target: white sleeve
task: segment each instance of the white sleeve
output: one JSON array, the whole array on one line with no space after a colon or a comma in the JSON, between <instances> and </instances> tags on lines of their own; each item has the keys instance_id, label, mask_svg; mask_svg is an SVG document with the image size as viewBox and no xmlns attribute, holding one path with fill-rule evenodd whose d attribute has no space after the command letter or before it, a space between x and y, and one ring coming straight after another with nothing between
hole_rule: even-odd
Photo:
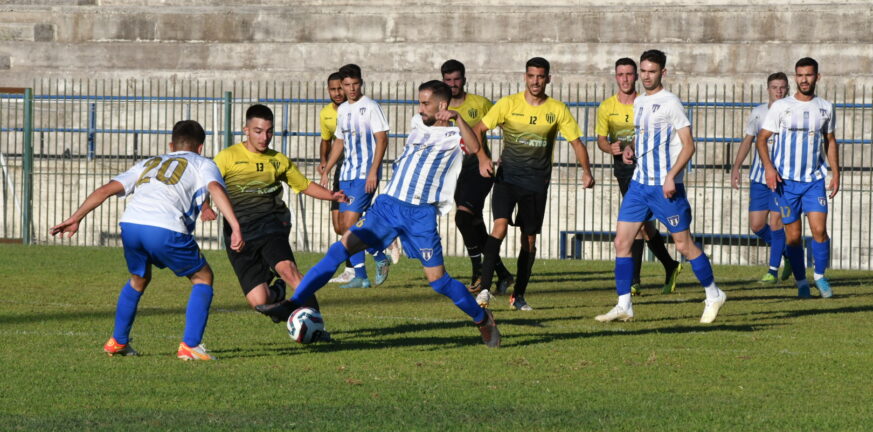
<instances>
[{"instance_id":1,"label":"white sleeve","mask_svg":"<svg viewBox=\"0 0 873 432\"><path fill-rule=\"evenodd\" d=\"M209 159L203 158L203 162L200 168L199 173L202 183L202 187L206 188L212 182L218 182L222 187L226 188L226 186L220 171L215 163Z\"/></svg>"},{"instance_id":2,"label":"white sleeve","mask_svg":"<svg viewBox=\"0 0 873 432\"><path fill-rule=\"evenodd\" d=\"M371 129L373 133L388 131L390 128L387 120L380 106L374 100L371 105L369 116L369 120Z\"/></svg>"},{"instance_id":3,"label":"white sleeve","mask_svg":"<svg viewBox=\"0 0 873 432\"><path fill-rule=\"evenodd\" d=\"M684 108L678 98L669 103L669 117L672 127L677 131L685 127L689 127L691 124L685 113Z\"/></svg>"},{"instance_id":4,"label":"white sleeve","mask_svg":"<svg viewBox=\"0 0 873 432\"><path fill-rule=\"evenodd\" d=\"M747 121L745 129L745 136L756 136L758 132L758 114L756 109L753 109Z\"/></svg>"},{"instance_id":5,"label":"white sleeve","mask_svg":"<svg viewBox=\"0 0 873 432\"><path fill-rule=\"evenodd\" d=\"M779 133L779 124L780 122L779 117L781 110L781 105L777 100L770 108L762 124L761 129L765 129L773 133Z\"/></svg>"},{"instance_id":6,"label":"white sleeve","mask_svg":"<svg viewBox=\"0 0 873 432\"><path fill-rule=\"evenodd\" d=\"M834 133L835 131L836 118L835 113L835 106L831 103L830 110L830 118L825 128L825 133Z\"/></svg>"},{"instance_id":7,"label":"white sleeve","mask_svg":"<svg viewBox=\"0 0 873 432\"><path fill-rule=\"evenodd\" d=\"M112 180L116 181L122 184L124 188L124 190L115 196L120 198L131 194L134 190L137 182L142 174L146 160L137 163L129 169L113 178Z\"/></svg>"}]
</instances>

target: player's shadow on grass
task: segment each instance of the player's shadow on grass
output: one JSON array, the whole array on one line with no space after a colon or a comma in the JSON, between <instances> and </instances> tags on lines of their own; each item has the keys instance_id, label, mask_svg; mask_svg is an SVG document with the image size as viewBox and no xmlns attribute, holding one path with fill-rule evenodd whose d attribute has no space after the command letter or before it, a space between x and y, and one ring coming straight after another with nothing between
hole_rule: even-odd
<instances>
[{"instance_id":1,"label":"player's shadow on grass","mask_svg":"<svg viewBox=\"0 0 873 432\"><path fill-rule=\"evenodd\" d=\"M774 318L784 319L787 318L796 318L810 316L829 314L841 314L856 313L873 312L873 305L864 305L862 306L849 306L833 308L826 308L804 309L795 310L767 311L758 311L748 313L751 315L769 315ZM813 299L797 300L804 303L814 302L817 303L821 301L829 301L812 298Z\"/></svg>"},{"instance_id":2,"label":"player's shadow on grass","mask_svg":"<svg viewBox=\"0 0 873 432\"><path fill-rule=\"evenodd\" d=\"M621 328L616 328L612 331L608 330L588 332L573 332L526 335L515 337L508 336L503 339L504 346L529 346L549 343L557 341L610 337L620 337L659 334L675 334L721 332L727 331L734 332L753 332L775 326L774 324L765 324L757 323L753 325L735 325L729 324L662 327L632 330L628 330L625 325Z\"/></svg>"}]
</instances>

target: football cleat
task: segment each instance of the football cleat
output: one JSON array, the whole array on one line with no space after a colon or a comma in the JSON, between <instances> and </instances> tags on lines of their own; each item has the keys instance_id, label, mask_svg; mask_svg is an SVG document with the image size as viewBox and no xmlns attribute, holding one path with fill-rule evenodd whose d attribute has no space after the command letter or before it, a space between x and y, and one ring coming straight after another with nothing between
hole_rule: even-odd
<instances>
[{"instance_id":1,"label":"football cleat","mask_svg":"<svg viewBox=\"0 0 873 432\"><path fill-rule=\"evenodd\" d=\"M501 337L492 313L489 309L484 309L485 315L485 319L481 322L476 324L481 334L483 341L488 348L495 348L500 346L501 341Z\"/></svg>"},{"instance_id":2,"label":"football cleat","mask_svg":"<svg viewBox=\"0 0 873 432\"><path fill-rule=\"evenodd\" d=\"M778 282L777 277L772 274L768 272L758 281L758 283L763 284L775 284Z\"/></svg>"},{"instance_id":3,"label":"football cleat","mask_svg":"<svg viewBox=\"0 0 873 432\"><path fill-rule=\"evenodd\" d=\"M507 277L499 278L498 280L496 293L499 295L503 295L507 293L510 287L514 285L515 280L511 274L507 274Z\"/></svg>"},{"instance_id":4,"label":"football cleat","mask_svg":"<svg viewBox=\"0 0 873 432\"><path fill-rule=\"evenodd\" d=\"M705 303L705 307L703 313L701 317L700 322L705 324L712 323L716 318L720 309L726 301L726 295L723 291L719 290L719 296L714 299L706 299L704 303Z\"/></svg>"},{"instance_id":5,"label":"football cleat","mask_svg":"<svg viewBox=\"0 0 873 432\"><path fill-rule=\"evenodd\" d=\"M789 260L788 260L786 256L783 260L783 266L782 271L780 277L781 280L784 281L788 279L792 276L793 272L793 269Z\"/></svg>"},{"instance_id":6,"label":"football cleat","mask_svg":"<svg viewBox=\"0 0 873 432\"><path fill-rule=\"evenodd\" d=\"M682 264L678 262L675 268L668 274L666 279L665 284L662 289L663 294L675 293L678 277L682 270Z\"/></svg>"},{"instance_id":7,"label":"football cleat","mask_svg":"<svg viewBox=\"0 0 873 432\"><path fill-rule=\"evenodd\" d=\"M599 315L595 317L595 320L602 322L609 322L617 320L625 322L633 320L634 316L632 308L633 307L626 309L618 305L617 305L605 314Z\"/></svg>"},{"instance_id":8,"label":"football cleat","mask_svg":"<svg viewBox=\"0 0 873 432\"><path fill-rule=\"evenodd\" d=\"M278 302L286 299L286 284L284 280L279 278L274 281L272 285L268 287L268 289L272 296L272 302Z\"/></svg>"},{"instance_id":9,"label":"football cleat","mask_svg":"<svg viewBox=\"0 0 873 432\"><path fill-rule=\"evenodd\" d=\"M510 307L512 310L525 311L533 311L532 307L526 302L523 296L518 296L512 295L510 298Z\"/></svg>"},{"instance_id":10,"label":"football cleat","mask_svg":"<svg viewBox=\"0 0 873 432\"><path fill-rule=\"evenodd\" d=\"M807 280L802 280L804 281L797 282L797 286L798 292L797 297L801 299L806 299L811 298L810 288Z\"/></svg>"},{"instance_id":11,"label":"football cleat","mask_svg":"<svg viewBox=\"0 0 873 432\"><path fill-rule=\"evenodd\" d=\"M487 290L481 290L476 296L477 304L483 308L489 308L490 302L493 298L492 294Z\"/></svg>"},{"instance_id":12,"label":"football cleat","mask_svg":"<svg viewBox=\"0 0 873 432\"><path fill-rule=\"evenodd\" d=\"M103 349L110 357L117 355L124 356L137 356L140 354L135 350L128 344L119 344L114 337L112 337L104 344Z\"/></svg>"},{"instance_id":13,"label":"football cleat","mask_svg":"<svg viewBox=\"0 0 873 432\"><path fill-rule=\"evenodd\" d=\"M206 347L202 344L192 348L185 343L181 341L177 353L178 358L186 361L191 360L216 360L215 357L207 353Z\"/></svg>"},{"instance_id":14,"label":"football cleat","mask_svg":"<svg viewBox=\"0 0 873 432\"><path fill-rule=\"evenodd\" d=\"M365 278L355 277L347 283L340 285L339 288L370 288L371 284L369 280Z\"/></svg>"},{"instance_id":15,"label":"football cleat","mask_svg":"<svg viewBox=\"0 0 873 432\"><path fill-rule=\"evenodd\" d=\"M391 260L389 257L385 257L385 259L381 260L375 260L376 270L375 285L378 286L385 282L387 280L391 264Z\"/></svg>"},{"instance_id":16,"label":"football cleat","mask_svg":"<svg viewBox=\"0 0 873 432\"><path fill-rule=\"evenodd\" d=\"M631 295L634 296L641 296L641 284L639 283L635 283L631 285Z\"/></svg>"},{"instance_id":17,"label":"football cleat","mask_svg":"<svg viewBox=\"0 0 873 432\"><path fill-rule=\"evenodd\" d=\"M256 311L271 318L274 323L279 323L286 322L293 311L296 309L290 300L284 300L274 303L254 306Z\"/></svg>"},{"instance_id":18,"label":"football cleat","mask_svg":"<svg viewBox=\"0 0 873 432\"><path fill-rule=\"evenodd\" d=\"M822 298L831 298L833 295L831 287L828 279L823 277L823 278L816 280L815 284L819 291Z\"/></svg>"},{"instance_id":19,"label":"football cleat","mask_svg":"<svg viewBox=\"0 0 873 432\"><path fill-rule=\"evenodd\" d=\"M472 294L475 294L479 292L482 288L481 283L481 279L477 277L469 286L467 286L468 291Z\"/></svg>"},{"instance_id":20,"label":"football cleat","mask_svg":"<svg viewBox=\"0 0 873 432\"><path fill-rule=\"evenodd\" d=\"M346 267L344 271L339 275L329 280L328 283L346 283L352 280L355 276L354 269L350 267Z\"/></svg>"}]
</instances>

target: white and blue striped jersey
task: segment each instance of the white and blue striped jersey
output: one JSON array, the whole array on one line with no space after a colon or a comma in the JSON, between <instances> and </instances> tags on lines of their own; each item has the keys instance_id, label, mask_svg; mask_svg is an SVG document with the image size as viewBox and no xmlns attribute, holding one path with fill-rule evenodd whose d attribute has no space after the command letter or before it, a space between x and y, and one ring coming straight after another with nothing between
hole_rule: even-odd
<instances>
[{"instance_id":1,"label":"white and blue striped jersey","mask_svg":"<svg viewBox=\"0 0 873 432\"><path fill-rule=\"evenodd\" d=\"M794 181L807 182L817 181L826 177L827 164L824 151L825 135L835 132L835 115L833 103L816 96L809 102L800 101L793 96L773 102L762 127L778 135L773 153L773 163L782 178Z\"/></svg>"},{"instance_id":2,"label":"white and blue striped jersey","mask_svg":"<svg viewBox=\"0 0 873 432\"><path fill-rule=\"evenodd\" d=\"M191 234L194 230L201 207L208 194L207 186L212 182L218 182L223 188L225 184L217 166L212 160L188 151L179 151L147 159L136 164L132 168L112 179L123 185L124 191L117 195L121 197L132 195L128 200L120 222L124 222L158 227L185 234Z\"/></svg>"},{"instance_id":3,"label":"white and blue striped jersey","mask_svg":"<svg viewBox=\"0 0 873 432\"><path fill-rule=\"evenodd\" d=\"M633 176L633 180L644 185L663 185L667 174L673 167L683 146L676 131L691 126L679 98L667 90L662 90L653 95L639 95L634 102L635 156L638 163ZM678 184L683 182L684 170L675 175L674 182Z\"/></svg>"},{"instance_id":4,"label":"white and blue striped jersey","mask_svg":"<svg viewBox=\"0 0 873 432\"><path fill-rule=\"evenodd\" d=\"M442 215L447 214L451 209L454 201L453 197L464 154L459 127L429 127L423 124L420 115L415 115L411 122L411 128L402 153L394 163L392 176L384 193L401 201L416 205L429 204L436 205Z\"/></svg>"},{"instance_id":5,"label":"white and blue striped jersey","mask_svg":"<svg viewBox=\"0 0 873 432\"><path fill-rule=\"evenodd\" d=\"M337 111L337 129L334 134L343 140L344 148L344 160L341 168L340 181L348 181L362 179L366 179L372 166L376 146L375 133L389 131L389 125L378 103L366 96L362 96L358 101L352 104L347 101L340 105Z\"/></svg>"},{"instance_id":6,"label":"white and blue striped jersey","mask_svg":"<svg viewBox=\"0 0 873 432\"><path fill-rule=\"evenodd\" d=\"M750 181L763 184L766 184L765 171L756 147L756 142L757 136L762 127L769 109L769 104L765 103L757 106L753 109L746 125L745 132L746 136L752 136L756 138L753 142L752 147L752 161L749 175ZM775 134L769 138L767 143L771 159L773 158L775 138L779 135Z\"/></svg>"}]
</instances>

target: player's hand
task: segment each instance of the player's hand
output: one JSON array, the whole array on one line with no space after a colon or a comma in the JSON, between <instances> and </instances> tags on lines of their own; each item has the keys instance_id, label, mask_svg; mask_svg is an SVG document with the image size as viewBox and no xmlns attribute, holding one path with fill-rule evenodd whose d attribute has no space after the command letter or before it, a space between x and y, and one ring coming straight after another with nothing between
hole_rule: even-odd
<instances>
[{"instance_id":1,"label":"player's hand","mask_svg":"<svg viewBox=\"0 0 873 432\"><path fill-rule=\"evenodd\" d=\"M837 194L839 190L840 186L839 174L834 174L831 180L827 189L831 192L828 195L830 199L833 199Z\"/></svg>"},{"instance_id":2,"label":"player's hand","mask_svg":"<svg viewBox=\"0 0 873 432\"><path fill-rule=\"evenodd\" d=\"M240 232L234 231L231 235L231 242L230 246L233 251L240 252L243 248L245 243Z\"/></svg>"},{"instance_id":3,"label":"player's hand","mask_svg":"<svg viewBox=\"0 0 873 432\"><path fill-rule=\"evenodd\" d=\"M438 121L448 121L457 119L458 115L457 111L447 110L442 110L435 114L435 119Z\"/></svg>"},{"instance_id":4,"label":"player's hand","mask_svg":"<svg viewBox=\"0 0 873 432\"><path fill-rule=\"evenodd\" d=\"M731 172L731 184L734 189L739 189L741 184L741 180L739 171L737 168L733 168Z\"/></svg>"},{"instance_id":5,"label":"player's hand","mask_svg":"<svg viewBox=\"0 0 873 432\"><path fill-rule=\"evenodd\" d=\"M204 222L213 221L217 219L217 213L210 207L204 207L201 212L200 220Z\"/></svg>"},{"instance_id":6,"label":"player's hand","mask_svg":"<svg viewBox=\"0 0 873 432\"><path fill-rule=\"evenodd\" d=\"M669 174L665 179L663 187L663 191L665 199L671 199L676 192L676 188L674 180Z\"/></svg>"},{"instance_id":7,"label":"player's hand","mask_svg":"<svg viewBox=\"0 0 873 432\"><path fill-rule=\"evenodd\" d=\"M581 185L586 189L591 188L595 185L595 181L590 171L584 171L582 175L581 181Z\"/></svg>"},{"instance_id":8,"label":"player's hand","mask_svg":"<svg viewBox=\"0 0 873 432\"><path fill-rule=\"evenodd\" d=\"M765 177L767 185L770 190L775 192L777 187L778 183L782 182L782 179L774 167L766 167L765 170Z\"/></svg>"},{"instance_id":9,"label":"player's hand","mask_svg":"<svg viewBox=\"0 0 873 432\"><path fill-rule=\"evenodd\" d=\"M372 172L367 176L367 177L365 185L365 191L368 193L372 193L375 191L378 184L378 180L376 174Z\"/></svg>"},{"instance_id":10,"label":"player's hand","mask_svg":"<svg viewBox=\"0 0 873 432\"><path fill-rule=\"evenodd\" d=\"M494 169L493 161L489 158L483 158L479 160L479 172L482 177L489 178L493 177Z\"/></svg>"},{"instance_id":11,"label":"player's hand","mask_svg":"<svg viewBox=\"0 0 873 432\"><path fill-rule=\"evenodd\" d=\"M326 162L324 162L322 161L317 167L317 171L320 175L324 175L326 166Z\"/></svg>"},{"instance_id":12,"label":"player's hand","mask_svg":"<svg viewBox=\"0 0 873 432\"><path fill-rule=\"evenodd\" d=\"M329 181L329 173L325 172L321 172L321 176L319 182L320 185L326 188L327 188Z\"/></svg>"},{"instance_id":13,"label":"player's hand","mask_svg":"<svg viewBox=\"0 0 873 432\"><path fill-rule=\"evenodd\" d=\"M632 146L627 146L622 153L622 159L625 164L630 164L630 165L634 164L634 151Z\"/></svg>"},{"instance_id":14,"label":"player's hand","mask_svg":"<svg viewBox=\"0 0 873 432\"><path fill-rule=\"evenodd\" d=\"M618 155L622 155L623 151L621 148L621 142L617 141L615 142L610 143L611 154L616 156Z\"/></svg>"},{"instance_id":15,"label":"player's hand","mask_svg":"<svg viewBox=\"0 0 873 432\"><path fill-rule=\"evenodd\" d=\"M345 195L344 191L340 190L332 193L332 197L331 200L334 201L344 203L348 203L350 202L349 198Z\"/></svg>"},{"instance_id":16,"label":"player's hand","mask_svg":"<svg viewBox=\"0 0 873 432\"><path fill-rule=\"evenodd\" d=\"M53 237L58 234L62 234L61 238L70 238L78 231L79 227L79 221L72 219L68 219L63 222L50 228L50 233Z\"/></svg>"}]
</instances>

